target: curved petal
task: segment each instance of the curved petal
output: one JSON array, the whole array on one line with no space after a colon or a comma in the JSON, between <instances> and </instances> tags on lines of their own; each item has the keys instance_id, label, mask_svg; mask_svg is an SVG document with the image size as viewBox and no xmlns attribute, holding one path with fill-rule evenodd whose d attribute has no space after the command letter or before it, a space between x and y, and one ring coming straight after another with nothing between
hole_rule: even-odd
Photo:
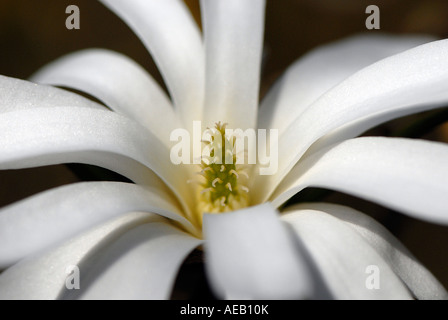
<instances>
[{"instance_id":1,"label":"curved petal","mask_svg":"<svg viewBox=\"0 0 448 320\"><path fill-rule=\"evenodd\" d=\"M279 161L277 174L270 176L262 176L256 184L260 186L256 193L270 193L285 176L314 142L326 134L351 122L388 114L397 114L398 110L420 111L423 105L430 109L446 104L448 98L448 40L442 40L423 45L380 61L356 73L323 95L298 118L292 123L280 138L278 147Z\"/></svg>"},{"instance_id":2,"label":"curved petal","mask_svg":"<svg viewBox=\"0 0 448 320\"><path fill-rule=\"evenodd\" d=\"M79 95L57 88L49 86L36 84L26 81L0 75L0 114L15 111L37 108L46 108L63 106L82 107L96 109L104 109L104 107Z\"/></svg>"},{"instance_id":3,"label":"curved petal","mask_svg":"<svg viewBox=\"0 0 448 320\"><path fill-rule=\"evenodd\" d=\"M168 143L170 134L173 129L181 127L169 100L163 91L144 69L127 57L116 52L99 49L91 49L70 54L51 63L37 72L31 79L35 82L68 87L83 91L101 100L114 111L125 115L140 123L153 133L163 142ZM164 119L163 123L160 119Z\"/></svg>"},{"instance_id":4,"label":"curved petal","mask_svg":"<svg viewBox=\"0 0 448 320\"><path fill-rule=\"evenodd\" d=\"M68 276L67 269L72 266L79 266L83 260L101 250L104 246L132 228L144 223L153 221L155 217L151 214L147 213L129 213L81 235L57 247L38 255L24 259L0 274L0 300L8 299L15 300L19 299L28 300L53 300L59 297L66 285L66 280Z\"/></svg>"},{"instance_id":5,"label":"curved petal","mask_svg":"<svg viewBox=\"0 0 448 320\"><path fill-rule=\"evenodd\" d=\"M65 240L83 231L93 227L107 220L132 211L139 211L156 213L178 222L188 230L194 232L192 225L184 218L178 208L169 202L172 200L156 190L128 183L102 182L93 182L91 183L80 183L57 188L36 195L4 208L0 209L0 268L11 265L26 256L44 249L54 244Z\"/></svg>"},{"instance_id":6,"label":"curved petal","mask_svg":"<svg viewBox=\"0 0 448 320\"><path fill-rule=\"evenodd\" d=\"M310 271L303 260L299 250L278 218L276 211L268 203L259 206L249 208L244 210L216 215L209 214L204 216L204 230L205 240L206 266L211 284L217 294L223 297L228 296L247 299L285 299L310 297L314 294L310 277Z\"/></svg>"},{"instance_id":7,"label":"curved petal","mask_svg":"<svg viewBox=\"0 0 448 320\"><path fill-rule=\"evenodd\" d=\"M280 134L310 105L317 100L320 96L345 79L368 65L390 56L435 39L422 36L404 36L360 34L326 45L319 47L307 54L289 67L285 73L275 84L264 99L260 107L258 122L260 128L277 128Z\"/></svg>"},{"instance_id":8,"label":"curved petal","mask_svg":"<svg viewBox=\"0 0 448 320\"><path fill-rule=\"evenodd\" d=\"M368 130L378 125L394 119L421 112L446 106L446 102L439 105L424 105L406 109L402 109L390 112L373 115L363 119L351 122L336 129L328 133L319 139L313 144L310 147L306 152L303 157L305 157L325 148L348 139L355 138Z\"/></svg>"},{"instance_id":9,"label":"curved petal","mask_svg":"<svg viewBox=\"0 0 448 320\"><path fill-rule=\"evenodd\" d=\"M186 5L180 0L135 0L131 1L113 0L101 0L105 5L123 19L134 31L140 38L153 57L158 66L170 92L175 105L179 110L181 116L187 125L192 125L192 120L201 120L204 90L205 62L203 46L200 32Z\"/></svg>"},{"instance_id":10,"label":"curved petal","mask_svg":"<svg viewBox=\"0 0 448 320\"><path fill-rule=\"evenodd\" d=\"M149 223L138 227L128 232L98 254L80 265L80 270L83 276L80 290L72 291L65 290L64 299L71 299L75 298L88 299L168 299L181 264L190 252L203 242L183 232L163 221Z\"/></svg>"},{"instance_id":11,"label":"curved petal","mask_svg":"<svg viewBox=\"0 0 448 320\"><path fill-rule=\"evenodd\" d=\"M273 204L278 205L282 203L292 195L309 186L328 188L355 195L387 206L416 218L443 224L448 224L448 200L446 196L448 191L447 183L448 179L448 146L444 144L420 140L370 137L349 140L315 154L304 159L292 170L273 195Z\"/></svg>"},{"instance_id":12,"label":"curved petal","mask_svg":"<svg viewBox=\"0 0 448 320\"><path fill-rule=\"evenodd\" d=\"M169 150L153 135L137 123L113 112L83 108L60 108L40 108L36 110L27 110L7 113L0 117L0 145L1 149L0 158L0 169L16 169L63 163L76 162L97 165L115 171L141 184L153 183L154 177L152 170L163 179L178 197L180 201L188 200L189 189L185 183L177 183L189 180L186 167L175 166L171 164Z\"/></svg>"},{"instance_id":13,"label":"curved petal","mask_svg":"<svg viewBox=\"0 0 448 320\"><path fill-rule=\"evenodd\" d=\"M238 0L225 0L209 1L201 1L206 57L206 93L204 114L207 126L219 121L227 122L231 128L239 129L256 128L261 61L264 25L265 0L242 1Z\"/></svg>"},{"instance_id":14,"label":"curved petal","mask_svg":"<svg viewBox=\"0 0 448 320\"><path fill-rule=\"evenodd\" d=\"M355 231L338 219L320 211L310 210L299 210L282 216L282 220L290 224L299 238L303 241L328 286L337 299L413 299L407 288L397 275L393 271L387 262ZM369 286L367 282L370 280L368 271L370 266L376 267L379 284L377 288Z\"/></svg>"},{"instance_id":15,"label":"curved petal","mask_svg":"<svg viewBox=\"0 0 448 320\"><path fill-rule=\"evenodd\" d=\"M325 203L304 203L287 209L287 212L310 209L326 213L339 219L344 223L360 234L365 241L380 254L383 259L388 263L393 270L405 283L416 297L418 299L448 299L448 293L436 278L405 248L403 244L390 233L387 229L370 217L362 213L351 208L333 204Z\"/></svg>"}]
</instances>

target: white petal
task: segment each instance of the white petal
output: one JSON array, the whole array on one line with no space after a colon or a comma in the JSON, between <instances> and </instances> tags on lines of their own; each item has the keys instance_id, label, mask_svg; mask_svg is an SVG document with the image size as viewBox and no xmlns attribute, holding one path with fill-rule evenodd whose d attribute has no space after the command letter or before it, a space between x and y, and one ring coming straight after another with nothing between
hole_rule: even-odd
<instances>
[{"instance_id":1,"label":"white petal","mask_svg":"<svg viewBox=\"0 0 448 320\"><path fill-rule=\"evenodd\" d=\"M55 61L45 67L31 78L35 82L68 87L86 92L102 101L113 110L125 115L139 122L152 132L163 142L168 142L171 130L181 127L169 100L163 91L144 69L127 57L115 52L97 49L91 49L71 54Z\"/></svg>"},{"instance_id":2,"label":"white petal","mask_svg":"<svg viewBox=\"0 0 448 320\"><path fill-rule=\"evenodd\" d=\"M405 283L418 299L448 299L448 293L433 275L422 265L417 260L404 246L401 242L392 235L387 229L370 217L354 209L338 205L323 203L306 203L288 208L287 211L293 210L308 209L320 211L331 215L339 219L361 235L364 240L379 253L384 260L389 264L394 271Z\"/></svg>"},{"instance_id":3,"label":"white petal","mask_svg":"<svg viewBox=\"0 0 448 320\"><path fill-rule=\"evenodd\" d=\"M319 139L313 144L312 144L303 157L305 157L337 143L349 139L357 137L368 130L378 125L397 118L404 117L404 116L445 106L447 104L443 103L440 105L426 105L416 106L412 108L397 110L382 114L373 115L344 125L328 133Z\"/></svg>"},{"instance_id":4,"label":"white petal","mask_svg":"<svg viewBox=\"0 0 448 320\"><path fill-rule=\"evenodd\" d=\"M98 165L117 172L141 184L153 183L154 175L151 170L161 177L180 199L188 199L189 190L184 182L189 179L186 167L175 166L170 163L169 149L143 127L131 120L110 111L97 110L84 108L43 108L6 113L0 117L0 169L16 169L63 163L77 162Z\"/></svg>"},{"instance_id":5,"label":"white petal","mask_svg":"<svg viewBox=\"0 0 448 320\"><path fill-rule=\"evenodd\" d=\"M381 115L396 114L401 110L406 114L419 111L425 106L429 109L444 105L448 100L448 48L448 40L442 40L423 45L380 61L356 73L323 95L296 119L286 130L279 140L279 167L276 175L261 177L255 184L261 187L255 191L260 194L273 190L311 145L318 139L328 133L349 123Z\"/></svg>"},{"instance_id":6,"label":"white petal","mask_svg":"<svg viewBox=\"0 0 448 320\"><path fill-rule=\"evenodd\" d=\"M131 1L113 0L101 0L104 4L124 20L140 38L146 47L150 51L162 74L176 106L185 122L190 126L192 120L200 120L202 111L204 88L205 62L203 46L200 32L186 5L181 0L135 0Z\"/></svg>"},{"instance_id":7,"label":"white petal","mask_svg":"<svg viewBox=\"0 0 448 320\"><path fill-rule=\"evenodd\" d=\"M388 264L358 233L338 219L320 211L310 210L299 210L282 216L282 220L287 222L292 226L298 237L302 241L314 260L319 271L336 299L411 299L412 297L404 284L394 272ZM377 266L379 273L379 289L371 288L366 283L369 279L370 274L365 272L369 266Z\"/></svg>"},{"instance_id":8,"label":"white petal","mask_svg":"<svg viewBox=\"0 0 448 320\"><path fill-rule=\"evenodd\" d=\"M264 24L264 18L265 0L242 1L238 0L224 0L208 1L201 1L201 6L203 18L205 48L206 52L206 83L205 118L207 125L211 125L215 122L221 121L229 123L229 127L243 129L255 127L257 115L261 60Z\"/></svg>"},{"instance_id":9,"label":"white petal","mask_svg":"<svg viewBox=\"0 0 448 320\"><path fill-rule=\"evenodd\" d=\"M280 134L311 104L327 91L345 79L368 65L392 55L433 40L429 37L380 35L368 35L362 34L319 47L306 55L290 66L280 80L276 82L263 101L260 107L258 124L260 128L277 128Z\"/></svg>"},{"instance_id":10,"label":"white petal","mask_svg":"<svg viewBox=\"0 0 448 320\"><path fill-rule=\"evenodd\" d=\"M288 230L282 225L274 209L268 204L256 206L244 210L216 215L204 215L204 226L206 262L206 267L212 287L219 296L224 297L228 296L249 299L285 299L309 297L314 294L310 277L310 272L295 244L289 236Z\"/></svg>"},{"instance_id":11,"label":"white petal","mask_svg":"<svg viewBox=\"0 0 448 320\"><path fill-rule=\"evenodd\" d=\"M74 236L107 220L132 211L139 211L156 213L177 221L193 232L193 227L182 215L177 207L170 203L171 199L156 190L126 183L104 182L92 182L75 184L53 189L31 197L1 209L0 214L0 268L11 265L27 255L43 250L50 246Z\"/></svg>"},{"instance_id":12,"label":"white petal","mask_svg":"<svg viewBox=\"0 0 448 320\"><path fill-rule=\"evenodd\" d=\"M41 299L57 299L60 295L65 287L68 275L67 268L74 266L79 266L82 261L87 257L99 251L109 242L117 238L125 232L143 223L153 221L155 217L151 214L145 213L130 213L111 221L104 225L81 235L56 248L37 256L26 258L5 271L0 276L0 299L24 299L28 300Z\"/></svg>"},{"instance_id":13,"label":"white petal","mask_svg":"<svg viewBox=\"0 0 448 320\"><path fill-rule=\"evenodd\" d=\"M80 266L81 274L85 271L80 291L66 291L63 298L100 299L169 299L179 268L186 257L196 246L200 245L202 241L189 235L162 221L149 223L136 228L125 234L121 238Z\"/></svg>"},{"instance_id":14,"label":"white petal","mask_svg":"<svg viewBox=\"0 0 448 320\"><path fill-rule=\"evenodd\" d=\"M420 140L370 137L349 140L315 154L304 159L292 170L273 195L273 203L278 206L291 196L306 187L311 186L334 189L370 200L402 212L416 218L443 224L448 224L448 200L447 196L448 188L448 148L446 144Z\"/></svg>"},{"instance_id":15,"label":"white petal","mask_svg":"<svg viewBox=\"0 0 448 320\"><path fill-rule=\"evenodd\" d=\"M0 75L0 114L13 111L37 108L46 108L62 106L81 107L100 109L104 109L104 107L81 96L64 90L44 85L40 85L25 81Z\"/></svg>"}]
</instances>

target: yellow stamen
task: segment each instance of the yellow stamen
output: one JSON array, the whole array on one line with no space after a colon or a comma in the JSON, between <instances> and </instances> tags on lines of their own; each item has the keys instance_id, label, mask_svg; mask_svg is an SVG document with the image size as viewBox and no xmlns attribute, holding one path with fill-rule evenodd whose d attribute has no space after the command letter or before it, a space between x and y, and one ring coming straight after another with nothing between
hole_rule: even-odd
<instances>
[{"instance_id":1,"label":"yellow stamen","mask_svg":"<svg viewBox=\"0 0 448 320\"><path fill-rule=\"evenodd\" d=\"M218 213L236 210L245 207L249 205L249 190L246 186L242 185L240 180L241 176L249 178L248 174L242 170L246 168L236 163L236 156L233 151L234 147L234 137L225 137L225 130L226 124L217 123L209 141L205 141L210 152L202 157L200 174L205 181L202 180L198 189L197 209L198 221L202 221L202 214L206 212L209 213Z\"/></svg>"}]
</instances>

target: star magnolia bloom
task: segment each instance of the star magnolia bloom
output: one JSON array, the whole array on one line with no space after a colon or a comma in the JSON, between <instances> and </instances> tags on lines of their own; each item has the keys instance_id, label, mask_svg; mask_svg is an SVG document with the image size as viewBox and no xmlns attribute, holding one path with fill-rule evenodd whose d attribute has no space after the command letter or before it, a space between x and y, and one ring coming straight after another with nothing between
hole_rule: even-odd
<instances>
[{"instance_id":1,"label":"star magnolia bloom","mask_svg":"<svg viewBox=\"0 0 448 320\"><path fill-rule=\"evenodd\" d=\"M50 190L1 209L0 214L0 267L6 270L0 275L0 298L169 298L180 264L195 247L204 250L207 275L217 297L256 298L447 298L446 291L431 274L384 228L367 216L348 207L322 203L295 205L280 213L276 210L291 196L309 186L329 188L371 200L421 219L447 224L448 148L445 144L418 140L370 137L354 138L369 128L394 118L446 105L448 101L448 41L429 42L427 38L380 36L352 38L314 50L289 68L258 107L258 97L265 5L264 0L202 0L203 36L182 1L174 0L102 0L104 4L120 16L137 34L152 54L165 80L172 99L168 98L155 82L140 66L121 54L104 50L87 50L69 55L42 69L32 80L42 85L5 77L0 77L0 169L14 169L75 162L101 166L118 172L136 183L100 182L79 183ZM262 176L249 171L247 207L233 212L209 215L198 207L197 189L186 182L196 176L194 166L173 164L169 161L170 131L183 127L190 129L194 120L201 120L208 125L225 121L232 128L275 128L279 130L279 165L277 174ZM77 265L81 272L81 290L66 290L67 266ZM45 84L64 86L84 91L104 102L112 111L83 97ZM367 267L374 265L380 272L380 289L366 287Z\"/></svg>"}]
</instances>

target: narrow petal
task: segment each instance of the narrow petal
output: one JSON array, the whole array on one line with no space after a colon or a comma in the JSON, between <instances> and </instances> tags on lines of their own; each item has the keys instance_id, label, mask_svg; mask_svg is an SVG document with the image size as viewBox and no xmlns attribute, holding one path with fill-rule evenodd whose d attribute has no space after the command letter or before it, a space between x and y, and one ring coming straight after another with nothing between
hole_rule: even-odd
<instances>
[{"instance_id":1,"label":"narrow petal","mask_svg":"<svg viewBox=\"0 0 448 320\"><path fill-rule=\"evenodd\" d=\"M371 35L362 34L319 47L307 54L289 67L281 79L276 82L263 101L260 107L258 122L260 128L277 128L280 134L305 110L323 94L348 77L365 67L380 60L432 40L430 37L414 36Z\"/></svg>"},{"instance_id":2,"label":"narrow petal","mask_svg":"<svg viewBox=\"0 0 448 320\"><path fill-rule=\"evenodd\" d=\"M113 0L101 0L107 7L113 11L127 23L140 38L146 47L151 53L160 70L170 92L175 105L179 110L181 116L188 125L193 120L200 120L202 110L204 89L205 61L201 35L199 29L185 4L180 0L135 0L131 1Z\"/></svg>"},{"instance_id":3,"label":"narrow petal","mask_svg":"<svg viewBox=\"0 0 448 320\"><path fill-rule=\"evenodd\" d=\"M293 211L309 209L326 213L339 219L361 235L364 240L381 255L394 271L405 283L409 288L417 299L448 299L448 293L436 278L405 248L403 244L390 233L387 229L370 217L354 209L338 205L323 203L306 203L288 208L287 211Z\"/></svg>"},{"instance_id":4,"label":"narrow petal","mask_svg":"<svg viewBox=\"0 0 448 320\"><path fill-rule=\"evenodd\" d=\"M160 217L147 213L143 213L129 213L106 223L101 226L86 232L72 239L61 245L39 254L20 261L0 274L0 299L47 300L57 299L62 293L66 285L66 280L68 276L67 269L72 266L79 266L83 260L101 251L104 246L118 238L122 234L137 226L148 222L157 221Z\"/></svg>"},{"instance_id":5,"label":"narrow petal","mask_svg":"<svg viewBox=\"0 0 448 320\"><path fill-rule=\"evenodd\" d=\"M323 277L336 299L413 299L405 285L394 272L389 265L358 233L338 219L320 211L310 210L299 210L282 216L282 220L290 224L297 235L304 243ZM379 288L370 287L368 267L375 266L379 274Z\"/></svg>"},{"instance_id":6,"label":"narrow petal","mask_svg":"<svg viewBox=\"0 0 448 320\"><path fill-rule=\"evenodd\" d=\"M242 1L238 0L226 0L208 1L201 1L204 31L204 38L206 54L206 83L205 118L207 125L211 125L215 122L221 121L229 123L229 127L243 129L256 127L261 60L264 25L265 0Z\"/></svg>"},{"instance_id":7,"label":"narrow petal","mask_svg":"<svg viewBox=\"0 0 448 320\"><path fill-rule=\"evenodd\" d=\"M193 227L182 215L178 208L171 203L171 199L156 190L126 183L103 182L73 184L44 192L21 201L0 210L0 269L11 265L26 256L45 249L57 243L61 242L103 222L132 211L139 211L156 213L178 222L190 231L194 231Z\"/></svg>"},{"instance_id":8,"label":"narrow petal","mask_svg":"<svg viewBox=\"0 0 448 320\"><path fill-rule=\"evenodd\" d=\"M448 191L447 183L448 179L448 148L446 144L420 140L370 137L349 140L315 154L304 159L294 168L272 196L274 205L279 205L290 197L304 188L310 186L334 189L376 202L419 219L442 224L448 224L448 200L446 196Z\"/></svg>"},{"instance_id":9,"label":"narrow petal","mask_svg":"<svg viewBox=\"0 0 448 320\"><path fill-rule=\"evenodd\" d=\"M233 297L249 299L285 299L311 297L314 293L308 267L303 260L298 249L279 219L275 210L268 203L255 207L230 213L204 216L204 226L206 261L207 270L211 284L217 294L223 297Z\"/></svg>"},{"instance_id":10,"label":"narrow petal","mask_svg":"<svg viewBox=\"0 0 448 320\"><path fill-rule=\"evenodd\" d=\"M325 148L351 138L355 138L368 130L376 126L391 120L412 114L438 108L439 107L445 107L447 103L443 103L440 105L422 105L407 109L402 109L386 113L374 115L355 121L351 122L336 129L326 134L320 138L313 144L312 144L303 157L305 157L321 150Z\"/></svg>"},{"instance_id":11,"label":"narrow petal","mask_svg":"<svg viewBox=\"0 0 448 320\"><path fill-rule=\"evenodd\" d=\"M185 183L180 183L188 180L188 173L185 167L171 165L169 150L153 135L137 123L113 112L83 108L60 108L43 108L5 113L0 119L0 145L1 149L0 158L0 169L15 169L74 162L98 165L117 172L140 184L153 183L154 177L152 170L170 187L180 200L184 199L188 200L189 191Z\"/></svg>"},{"instance_id":12,"label":"narrow petal","mask_svg":"<svg viewBox=\"0 0 448 320\"><path fill-rule=\"evenodd\" d=\"M84 299L169 299L171 292L180 266L189 253L202 242L202 241L183 232L163 221L145 224L128 232L98 254L80 265L80 270L84 277L82 281L80 290L72 291L65 290L64 299L71 299L75 298Z\"/></svg>"},{"instance_id":13,"label":"narrow petal","mask_svg":"<svg viewBox=\"0 0 448 320\"><path fill-rule=\"evenodd\" d=\"M163 91L144 69L127 57L115 52L97 49L91 49L71 54L55 61L45 67L31 78L35 82L72 88L88 93L102 101L113 110L129 117L142 124L162 141L168 143L170 134L173 129L181 127L169 100ZM164 119L163 123L160 119Z\"/></svg>"},{"instance_id":14,"label":"narrow petal","mask_svg":"<svg viewBox=\"0 0 448 320\"><path fill-rule=\"evenodd\" d=\"M104 109L104 107L81 96L64 90L44 85L40 85L25 81L0 75L0 114L8 112L15 111L37 108L47 108L63 106L92 108L95 109Z\"/></svg>"},{"instance_id":15,"label":"narrow petal","mask_svg":"<svg viewBox=\"0 0 448 320\"><path fill-rule=\"evenodd\" d=\"M280 138L278 147L279 159L278 171L276 175L260 177L256 183L259 187L256 191L260 194L273 190L314 142L326 134L352 122L385 115L401 116L399 111L407 110L405 114L420 111L424 105L428 109L443 106L448 100L448 40L442 40L423 45L380 61L356 73L323 95L298 118L292 123Z\"/></svg>"}]
</instances>

